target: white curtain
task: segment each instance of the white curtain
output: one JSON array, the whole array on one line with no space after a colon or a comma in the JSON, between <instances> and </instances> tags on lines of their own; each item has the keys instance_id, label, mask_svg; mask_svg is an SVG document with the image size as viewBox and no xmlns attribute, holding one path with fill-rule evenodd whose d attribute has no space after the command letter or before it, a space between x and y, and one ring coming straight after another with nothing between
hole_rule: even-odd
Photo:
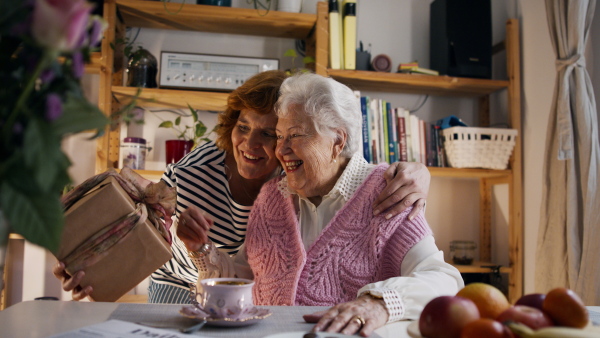
<instances>
[{"instance_id":1,"label":"white curtain","mask_svg":"<svg viewBox=\"0 0 600 338\"><path fill-rule=\"evenodd\" d=\"M600 187L600 146L598 142L598 127L595 98L590 78L585 65L584 52L590 29L596 2L595 0L546 0L547 19L556 57L557 80L555 86L555 94L549 122L546 144L543 197L536 260L536 290L541 293L560 286L570 288L579 294L586 305L600 305Z\"/></svg>"}]
</instances>

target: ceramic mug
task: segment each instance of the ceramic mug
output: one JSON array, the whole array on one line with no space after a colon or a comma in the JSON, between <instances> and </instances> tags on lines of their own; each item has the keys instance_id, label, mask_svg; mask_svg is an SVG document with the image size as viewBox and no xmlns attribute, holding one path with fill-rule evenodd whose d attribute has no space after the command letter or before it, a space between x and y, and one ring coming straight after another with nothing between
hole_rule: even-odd
<instances>
[{"instance_id":1,"label":"ceramic mug","mask_svg":"<svg viewBox=\"0 0 600 338\"><path fill-rule=\"evenodd\" d=\"M254 283L252 280L237 278L211 278L200 280L197 284L199 299L198 301L206 312L210 313L213 318L235 318L240 315L246 310L253 308L252 289Z\"/></svg>"}]
</instances>

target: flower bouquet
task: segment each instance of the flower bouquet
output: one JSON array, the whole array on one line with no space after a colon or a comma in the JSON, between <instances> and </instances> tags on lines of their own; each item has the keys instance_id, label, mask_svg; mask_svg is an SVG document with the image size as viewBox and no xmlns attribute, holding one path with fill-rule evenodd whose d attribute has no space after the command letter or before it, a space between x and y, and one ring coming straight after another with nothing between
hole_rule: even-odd
<instances>
[{"instance_id":1,"label":"flower bouquet","mask_svg":"<svg viewBox=\"0 0 600 338\"><path fill-rule=\"evenodd\" d=\"M87 130L96 130L96 136L101 135L110 121L101 111L84 97L80 82L84 69L84 63L89 60L90 51L102 38L104 27L103 19L91 15L93 5L84 0L31 0L27 1L0 1L0 77L1 81L0 92L0 188L0 268L4 261L1 247L6 245L9 231L18 233L28 240L54 252L58 247L63 226L63 207L60 202L61 191L71 181L67 170L71 163L61 149L61 141L64 136Z\"/></svg>"}]
</instances>

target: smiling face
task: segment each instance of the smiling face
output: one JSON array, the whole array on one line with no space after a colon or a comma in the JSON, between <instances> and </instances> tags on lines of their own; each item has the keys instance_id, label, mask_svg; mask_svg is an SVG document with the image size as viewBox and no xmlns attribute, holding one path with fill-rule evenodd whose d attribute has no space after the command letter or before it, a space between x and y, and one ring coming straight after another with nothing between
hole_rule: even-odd
<instances>
[{"instance_id":1,"label":"smiling face","mask_svg":"<svg viewBox=\"0 0 600 338\"><path fill-rule=\"evenodd\" d=\"M263 115L249 109L242 109L238 119L234 127L231 135L233 146L233 151L239 174L246 179L269 179L278 167L279 163L275 155L275 148L276 140L275 127L277 122L277 118L274 112Z\"/></svg>"},{"instance_id":2,"label":"smiling face","mask_svg":"<svg viewBox=\"0 0 600 338\"><path fill-rule=\"evenodd\" d=\"M322 196L326 195L333 187L342 170L340 170L342 162L337 160L345 138L343 137L338 141L334 138L318 133L312 122L306 119L302 113L291 111L284 117L280 117L277 126L277 143L276 154L286 173L288 186L301 196L306 198Z\"/></svg>"}]
</instances>

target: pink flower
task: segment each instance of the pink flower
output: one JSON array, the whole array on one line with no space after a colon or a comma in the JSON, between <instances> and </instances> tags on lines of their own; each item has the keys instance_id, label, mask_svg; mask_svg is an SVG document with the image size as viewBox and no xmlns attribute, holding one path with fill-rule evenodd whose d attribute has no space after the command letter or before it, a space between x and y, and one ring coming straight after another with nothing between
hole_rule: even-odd
<instances>
[{"instance_id":1,"label":"pink flower","mask_svg":"<svg viewBox=\"0 0 600 338\"><path fill-rule=\"evenodd\" d=\"M59 51L70 51L76 48L82 37L86 32L89 19L92 8L91 4L84 0L36 0L33 13L32 34L36 41L41 45L48 48Z\"/></svg>"},{"instance_id":2,"label":"pink flower","mask_svg":"<svg viewBox=\"0 0 600 338\"><path fill-rule=\"evenodd\" d=\"M46 101L46 109L45 116L47 120L51 122L55 120L61 116L63 112L63 105L60 96L54 93L52 93L47 96Z\"/></svg>"}]
</instances>

